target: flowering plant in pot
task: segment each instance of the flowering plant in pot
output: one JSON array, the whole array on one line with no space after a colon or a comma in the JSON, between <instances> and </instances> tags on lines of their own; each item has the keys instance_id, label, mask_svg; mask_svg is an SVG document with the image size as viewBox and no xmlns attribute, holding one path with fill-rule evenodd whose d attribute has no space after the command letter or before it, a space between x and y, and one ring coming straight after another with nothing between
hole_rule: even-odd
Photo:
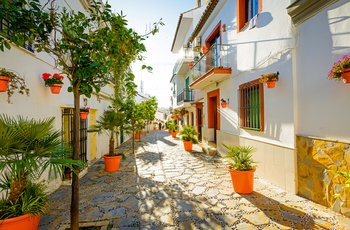
<instances>
[{"instance_id":1,"label":"flowering plant in pot","mask_svg":"<svg viewBox=\"0 0 350 230\"><path fill-rule=\"evenodd\" d=\"M328 79L333 79L339 81L343 78L343 82L346 83L350 83L350 79L347 78L349 73L350 76L350 55L344 55L343 57L333 64L332 68L329 72L328 75Z\"/></svg>"},{"instance_id":2,"label":"flowering plant in pot","mask_svg":"<svg viewBox=\"0 0 350 230\"><path fill-rule=\"evenodd\" d=\"M255 147L249 146L233 146L222 144L228 151L227 155L223 156L223 158L227 158L230 164L228 168L229 172L230 172L234 189L237 193L248 194L253 191L254 175L256 168L255 162L252 157L252 153L256 151Z\"/></svg>"},{"instance_id":3,"label":"flowering plant in pot","mask_svg":"<svg viewBox=\"0 0 350 230\"><path fill-rule=\"evenodd\" d=\"M112 109L111 109L104 112L99 118L96 122L97 124L91 126L88 130L88 132L95 132L99 133L106 132L109 137L109 152L103 156L105 163L105 169L107 172L111 172L119 170L120 162L126 158L124 154L115 150L115 141L117 137L118 133L118 129L123 125L123 114L121 114Z\"/></svg>"},{"instance_id":4,"label":"flowering plant in pot","mask_svg":"<svg viewBox=\"0 0 350 230\"><path fill-rule=\"evenodd\" d=\"M275 82L278 81L279 77L279 72L275 73L263 74L262 73L260 81L261 83L265 83L266 84L268 88L273 88L275 86Z\"/></svg>"},{"instance_id":5,"label":"flowering plant in pot","mask_svg":"<svg viewBox=\"0 0 350 230\"><path fill-rule=\"evenodd\" d=\"M222 97L221 102L221 104L222 108L226 108L227 104L226 99L225 101Z\"/></svg>"},{"instance_id":6,"label":"flowering plant in pot","mask_svg":"<svg viewBox=\"0 0 350 230\"><path fill-rule=\"evenodd\" d=\"M42 75L42 79L43 79L45 83L46 84L44 85L49 87L55 84L64 84L63 82L64 76L61 75L57 73L53 74L53 75L49 73L43 73Z\"/></svg>"},{"instance_id":7,"label":"flowering plant in pot","mask_svg":"<svg viewBox=\"0 0 350 230\"><path fill-rule=\"evenodd\" d=\"M31 91L27 88L26 83L24 78L16 74L15 73L4 68L0 68L0 92L6 92L7 90L8 99L8 103L11 103L10 99L16 89L20 94L25 94L29 97L29 91Z\"/></svg>"},{"instance_id":8,"label":"flowering plant in pot","mask_svg":"<svg viewBox=\"0 0 350 230\"><path fill-rule=\"evenodd\" d=\"M48 199L46 190L46 186L42 182L38 182L40 177L47 174L51 177L62 175L64 166L78 173L79 167L86 165L83 161L71 159L71 149L61 141L61 132L54 130L54 118L40 119L42 120L27 119L20 116L16 117L11 117L4 115L0 115L0 129L3 133L0 136L0 169L1 173L0 184L0 192L2 191L4 195L0 200L0 229L6 229L7 223L11 225L15 223L18 224L26 218L26 222L30 222L32 228L28 226L14 227L11 229L37 229L40 217L45 211L48 206Z\"/></svg>"},{"instance_id":9,"label":"flowering plant in pot","mask_svg":"<svg viewBox=\"0 0 350 230\"><path fill-rule=\"evenodd\" d=\"M52 75L49 73L43 73L42 76L43 81L44 79L45 85L45 86L50 87L51 93L54 94L59 94L63 84L63 79L65 78L61 75L57 73L56 73Z\"/></svg>"},{"instance_id":10,"label":"flowering plant in pot","mask_svg":"<svg viewBox=\"0 0 350 230\"><path fill-rule=\"evenodd\" d=\"M91 108L84 106L86 107L80 108L80 118L83 120L87 119L90 109Z\"/></svg>"},{"instance_id":11,"label":"flowering plant in pot","mask_svg":"<svg viewBox=\"0 0 350 230\"><path fill-rule=\"evenodd\" d=\"M193 144L197 144L199 142L197 138L198 133L193 126L183 126L181 132L180 130L179 134L184 143L184 147L186 151L192 151L192 146Z\"/></svg>"}]
</instances>

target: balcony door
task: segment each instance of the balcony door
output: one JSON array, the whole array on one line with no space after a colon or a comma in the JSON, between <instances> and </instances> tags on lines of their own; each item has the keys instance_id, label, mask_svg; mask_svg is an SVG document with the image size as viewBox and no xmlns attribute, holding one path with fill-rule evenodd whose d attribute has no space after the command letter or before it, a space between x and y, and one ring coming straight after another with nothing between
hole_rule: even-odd
<instances>
[{"instance_id":1,"label":"balcony door","mask_svg":"<svg viewBox=\"0 0 350 230\"><path fill-rule=\"evenodd\" d=\"M186 93L185 98L186 96L186 101L190 101L191 100L190 87L189 88L190 83L190 79L188 76L185 81L185 87Z\"/></svg>"},{"instance_id":2,"label":"balcony door","mask_svg":"<svg viewBox=\"0 0 350 230\"><path fill-rule=\"evenodd\" d=\"M216 68L220 66L221 66L220 51L221 45L221 41L220 34L217 34L211 42L210 44L211 50L212 51L210 61L211 59L211 66Z\"/></svg>"},{"instance_id":3,"label":"balcony door","mask_svg":"<svg viewBox=\"0 0 350 230\"><path fill-rule=\"evenodd\" d=\"M206 71L208 71L213 68L218 68L216 67L222 66L221 61L220 53L221 45L221 22L219 22L215 27L208 37L206 38L205 43L206 47L210 47L206 61Z\"/></svg>"}]
</instances>

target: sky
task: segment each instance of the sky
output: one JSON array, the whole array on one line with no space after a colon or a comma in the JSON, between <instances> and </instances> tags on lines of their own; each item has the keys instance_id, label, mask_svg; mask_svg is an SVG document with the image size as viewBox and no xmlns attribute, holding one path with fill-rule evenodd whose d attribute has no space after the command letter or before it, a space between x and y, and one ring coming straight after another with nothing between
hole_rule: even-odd
<instances>
[{"instance_id":1,"label":"sky","mask_svg":"<svg viewBox=\"0 0 350 230\"><path fill-rule=\"evenodd\" d=\"M143 43L145 44L147 51L144 55L146 57L144 64L151 66L153 69L152 74L145 70L141 70L142 63L134 64L133 67L133 72L135 75L135 82L139 87L140 92L141 80L145 83L143 83L144 92L158 99L158 107L163 107L168 108L171 106L170 97L172 95L170 82L174 65L178 57L177 54L171 54L171 48L180 14L192 9L194 5L195 0L109 0L109 4L112 6L112 10L116 13L122 12L128 22L128 26L136 31L140 35L144 35L150 28L154 22L158 22L161 18L165 25L160 27L160 32L154 35L150 35Z\"/></svg>"}]
</instances>

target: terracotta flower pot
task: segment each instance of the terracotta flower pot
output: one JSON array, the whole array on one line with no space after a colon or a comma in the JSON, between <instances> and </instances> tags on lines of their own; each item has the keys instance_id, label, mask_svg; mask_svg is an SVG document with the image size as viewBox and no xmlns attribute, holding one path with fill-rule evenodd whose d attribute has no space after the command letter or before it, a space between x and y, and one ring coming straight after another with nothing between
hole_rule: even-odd
<instances>
[{"instance_id":1,"label":"terracotta flower pot","mask_svg":"<svg viewBox=\"0 0 350 230\"><path fill-rule=\"evenodd\" d=\"M40 217L35 215L30 214L26 214L21 216L7 219L3 221L4 220L0 220L0 230L17 230L21 229L30 230L37 230L39 225Z\"/></svg>"},{"instance_id":2,"label":"terracotta flower pot","mask_svg":"<svg viewBox=\"0 0 350 230\"><path fill-rule=\"evenodd\" d=\"M9 79L11 79L7 76L0 76L0 92L6 92L8 88Z\"/></svg>"},{"instance_id":3,"label":"terracotta flower pot","mask_svg":"<svg viewBox=\"0 0 350 230\"><path fill-rule=\"evenodd\" d=\"M177 133L175 132L171 132L173 138L176 138Z\"/></svg>"},{"instance_id":4,"label":"terracotta flower pot","mask_svg":"<svg viewBox=\"0 0 350 230\"><path fill-rule=\"evenodd\" d=\"M192 141L183 141L184 145L184 149L187 151L192 151L192 147L193 147Z\"/></svg>"},{"instance_id":5,"label":"terracotta flower pot","mask_svg":"<svg viewBox=\"0 0 350 230\"><path fill-rule=\"evenodd\" d=\"M221 104L222 108L226 108L227 107L227 103L225 102L221 102Z\"/></svg>"},{"instance_id":6,"label":"terracotta flower pot","mask_svg":"<svg viewBox=\"0 0 350 230\"><path fill-rule=\"evenodd\" d=\"M253 192L254 182L254 173L256 170L256 169L248 171L239 171L231 169L228 169L230 173L234 190L236 192L242 194L249 194Z\"/></svg>"},{"instance_id":7,"label":"terracotta flower pot","mask_svg":"<svg viewBox=\"0 0 350 230\"><path fill-rule=\"evenodd\" d=\"M59 94L62 87L62 84L52 84L54 85L50 86L51 93L54 94Z\"/></svg>"},{"instance_id":8,"label":"terracotta flower pot","mask_svg":"<svg viewBox=\"0 0 350 230\"><path fill-rule=\"evenodd\" d=\"M135 139L140 139L140 133L135 133L134 136Z\"/></svg>"},{"instance_id":9,"label":"terracotta flower pot","mask_svg":"<svg viewBox=\"0 0 350 230\"><path fill-rule=\"evenodd\" d=\"M80 113L80 117L82 120L86 120L88 116L89 112L81 111Z\"/></svg>"},{"instance_id":10,"label":"terracotta flower pot","mask_svg":"<svg viewBox=\"0 0 350 230\"><path fill-rule=\"evenodd\" d=\"M265 82L265 83L268 89L269 88L274 88L275 86L275 84L277 80L275 77L274 79L270 79L272 80L270 81Z\"/></svg>"},{"instance_id":11,"label":"terracotta flower pot","mask_svg":"<svg viewBox=\"0 0 350 230\"><path fill-rule=\"evenodd\" d=\"M107 154L106 154L103 156L105 165L105 170L108 172L113 172L119 170L120 162L122 157L121 155L115 156L111 156Z\"/></svg>"},{"instance_id":12,"label":"terracotta flower pot","mask_svg":"<svg viewBox=\"0 0 350 230\"><path fill-rule=\"evenodd\" d=\"M350 68L344 68L346 69L342 69L342 73L341 76L342 74L342 79L344 83L350 83Z\"/></svg>"}]
</instances>

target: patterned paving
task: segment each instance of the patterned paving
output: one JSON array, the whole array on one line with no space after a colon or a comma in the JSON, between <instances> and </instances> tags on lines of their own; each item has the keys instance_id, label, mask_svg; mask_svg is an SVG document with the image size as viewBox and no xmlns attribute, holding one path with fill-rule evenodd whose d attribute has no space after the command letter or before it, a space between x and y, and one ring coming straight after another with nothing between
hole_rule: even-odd
<instances>
[{"instance_id":1,"label":"patterned paving","mask_svg":"<svg viewBox=\"0 0 350 230\"><path fill-rule=\"evenodd\" d=\"M193 153L184 151L182 141L174 138L166 131L150 131L146 136L142 134L142 141L137 142L136 154L127 154L127 160L123 161L118 172L105 173L103 159L99 160L90 167L87 174L80 180L80 222L90 225L101 226L101 229L224 229L340 229L350 229L350 220L339 214L305 199L291 194L259 178L255 178L254 193L247 195L241 195L234 193L230 176L226 169L225 161L217 156L212 157L204 154L199 146L195 146ZM51 195L50 211L41 220L39 229L65 229L69 226L70 210L70 186L62 186ZM119 147L120 151L130 153L131 143L130 140Z\"/></svg>"}]
</instances>

